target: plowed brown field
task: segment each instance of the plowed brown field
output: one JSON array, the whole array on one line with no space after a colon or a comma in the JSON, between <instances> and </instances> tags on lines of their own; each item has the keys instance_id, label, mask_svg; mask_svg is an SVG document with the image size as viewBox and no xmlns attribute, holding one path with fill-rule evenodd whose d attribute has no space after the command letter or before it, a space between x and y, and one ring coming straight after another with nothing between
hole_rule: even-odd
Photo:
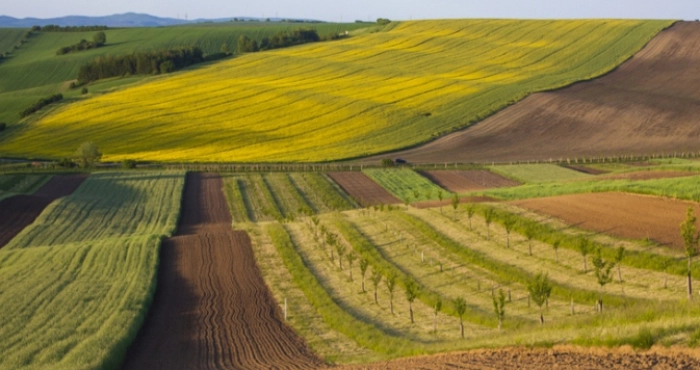
<instances>
[{"instance_id":1,"label":"plowed brown field","mask_svg":"<svg viewBox=\"0 0 700 370\"><path fill-rule=\"evenodd\" d=\"M61 175L53 177L36 192L32 195L17 195L0 201L0 249L4 246L13 238L27 226L31 224L51 202L57 199L71 194L80 186L87 176L83 175Z\"/></svg>"},{"instance_id":2,"label":"plowed brown field","mask_svg":"<svg viewBox=\"0 0 700 370\"><path fill-rule=\"evenodd\" d=\"M328 174L343 190L359 202L363 206L369 206L377 204L396 204L402 202L361 172L349 172L332 172Z\"/></svg>"},{"instance_id":3,"label":"plowed brown field","mask_svg":"<svg viewBox=\"0 0 700 370\"><path fill-rule=\"evenodd\" d=\"M680 22L659 34L642 50L627 62L606 76L551 92L533 94L524 100L465 130L446 136L428 144L391 155L418 163L514 161L585 156L611 156L621 154L639 154L668 153L700 150L700 126L697 121L700 116L700 22ZM381 155L369 159L376 162L387 155Z\"/></svg>"},{"instance_id":4,"label":"plowed brown field","mask_svg":"<svg viewBox=\"0 0 700 370\"><path fill-rule=\"evenodd\" d=\"M387 369L452 369L475 370L515 369L532 370L555 369L588 370L596 369L613 370L626 370L630 369L641 370L670 370L683 369L687 370L700 368L700 361L697 356L682 352L669 351L638 353L632 351L585 349L561 347L556 347L552 349L520 349L516 348L497 350L476 350L470 352L411 358L377 364L349 367L347 369L366 369L370 370Z\"/></svg>"},{"instance_id":5,"label":"plowed brown field","mask_svg":"<svg viewBox=\"0 0 700 370\"><path fill-rule=\"evenodd\" d=\"M644 239L648 238L663 245L679 249L683 249L683 242L680 235L680 225L685 219L686 211L689 206L695 206L696 215L700 216L700 204L658 197L619 193L593 193L591 194L580 194L523 200L510 202L515 205L553 216L579 228L592 230L625 238L636 239Z\"/></svg>"},{"instance_id":6,"label":"plowed brown field","mask_svg":"<svg viewBox=\"0 0 700 370\"><path fill-rule=\"evenodd\" d=\"M177 235L163 242L161 252L157 292L144 326L127 354L124 369L218 369L279 368L322 368L325 364L309 351L304 342L284 323L278 306L271 295L256 264L248 235L242 231L232 231L231 218L223 191L223 183L218 175L188 174L183 199L183 207Z\"/></svg>"},{"instance_id":7,"label":"plowed brown field","mask_svg":"<svg viewBox=\"0 0 700 370\"><path fill-rule=\"evenodd\" d=\"M471 170L467 171L445 170L440 171L421 171L422 174L433 182L447 190L456 193L503 187L516 186L520 184L513 180L501 176L487 170Z\"/></svg>"}]
</instances>

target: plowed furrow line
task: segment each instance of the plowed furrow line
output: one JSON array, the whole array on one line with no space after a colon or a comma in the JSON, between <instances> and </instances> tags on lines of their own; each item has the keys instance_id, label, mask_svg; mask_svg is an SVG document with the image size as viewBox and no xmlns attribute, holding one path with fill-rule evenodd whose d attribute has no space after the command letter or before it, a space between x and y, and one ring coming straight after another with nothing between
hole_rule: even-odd
<instances>
[{"instance_id":1,"label":"plowed furrow line","mask_svg":"<svg viewBox=\"0 0 700 370\"><path fill-rule=\"evenodd\" d=\"M213 369L312 368L323 367L323 362L311 353L303 341L283 322L277 305L267 288L256 265L249 237L245 232L231 230L231 219L223 193L223 184L218 175L188 174L178 235L165 241L162 246L158 289L147 320L137 339L128 352L124 369Z\"/></svg>"}]
</instances>

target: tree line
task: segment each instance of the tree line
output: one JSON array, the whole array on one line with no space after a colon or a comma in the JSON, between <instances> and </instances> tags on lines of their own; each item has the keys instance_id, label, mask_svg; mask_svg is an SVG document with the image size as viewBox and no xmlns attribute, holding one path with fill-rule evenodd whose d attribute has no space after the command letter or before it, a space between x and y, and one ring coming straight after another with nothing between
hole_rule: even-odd
<instances>
[{"instance_id":1,"label":"tree line","mask_svg":"<svg viewBox=\"0 0 700 370\"><path fill-rule=\"evenodd\" d=\"M302 28L297 30L287 31L281 31L270 37L264 37L259 43L244 35L240 36L238 43L238 51L242 53L251 52L255 52L281 48L308 43L322 41L315 29L306 29Z\"/></svg>"},{"instance_id":2,"label":"tree line","mask_svg":"<svg viewBox=\"0 0 700 370\"><path fill-rule=\"evenodd\" d=\"M103 31L109 28L106 26L95 25L91 26L70 26L62 27L58 25L52 25L40 26L36 25L31 28L31 31L42 32L76 32L99 31Z\"/></svg>"},{"instance_id":3,"label":"tree line","mask_svg":"<svg viewBox=\"0 0 700 370\"><path fill-rule=\"evenodd\" d=\"M21 118L26 117L38 111L44 107L55 102L57 102L63 99L63 94L56 94L47 98L43 98L36 102L19 113Z\"/></svg>"},{"instance_id":4,"label":"tree line","mask_svg":"<svg viewBox=\"0 0 700 370\"><path fill-rule=\"evenodd\" d=\"M56 53L58 55L63 55L68 53L86 50L96 48L103 47L106 43L106 36L104 32L101 31L93 36L93 41L87 41L83 38L79 43L58 49Z\"/></svg>"},{"instance_id":5,"label":"tree line","mask_svg":"<svg viewBox=\"0 0 700 370\"><path fill-rule=\"evenodd\" d=\"M80 68L78 76L78 84L81 85L101 79L129 75L136 75L169 73L188 66L210 60L209 56L205 57L202 51L199 47L193 47L181 49L149 52L136 53L118 56L102 56L95 59ZM216 53L214 57L220 57Z\"/></svg>"}]
</instances>

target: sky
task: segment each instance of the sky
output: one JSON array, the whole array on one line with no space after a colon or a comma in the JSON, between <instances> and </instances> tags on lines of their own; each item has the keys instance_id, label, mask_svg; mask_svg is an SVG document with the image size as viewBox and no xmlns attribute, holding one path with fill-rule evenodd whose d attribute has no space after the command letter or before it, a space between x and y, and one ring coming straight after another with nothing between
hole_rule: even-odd
<instances>
[{"instance_id":1,"label":"sky","mask_svg":"<svg viewBox=\"0 0 700 370\"><path fill-rule=\"evenodd\" d=\"M202 18L220 18L241 16L252 17L282 17L351 22L357 20L375 20L380 17L396 20L455 18L628 18L651 19L679 19L692 20L700 18L700 0L408 0L204 0L128 0L106 1L82 0L43 0L21 1L2 0L0 14L16 17L52 18L68 15L84 15L95 16L129 12L146 13L162 17L195 19Z\"/></svg>"}]
</instances>

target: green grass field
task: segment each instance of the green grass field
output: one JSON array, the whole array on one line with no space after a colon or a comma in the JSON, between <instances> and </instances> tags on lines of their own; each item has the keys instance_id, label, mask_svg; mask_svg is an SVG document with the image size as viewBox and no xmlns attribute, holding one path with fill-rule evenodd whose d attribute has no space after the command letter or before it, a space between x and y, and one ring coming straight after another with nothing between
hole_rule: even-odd
<instances>
[{"instance_id":1,"label":"green grass field","mask_svg":"<svg viewBox=\"0 0 700 370\"><path fill-rule=\"evenodd\" d=\"M411 169L366 169L363 172L380 185L399 199L412 203L417 201L434 200L439 200L440 193L444 199L449 199L453 194L435 184Z\"/></svg>"},{"instance_id":2,"label":"green grass field","mask_svg":"<svg viewBox=\"0 0 700 370\"><path fill-rule=\"evenodd\" d=\"M633 55L662 29L670 25L670 21L587 20L576 21L443 20L392 23L381 32L367 33L346 39L246 55L76 103L63 106L44 118L10 130L0 138L0 155L16 157L59 158L71 153L85 140L95 141L105 153L105 160L137 159L141 160L231 162L325 161L368 155L414 145L467 126L536 91L549 90L606 73ZM25 61L14 67L11 61L1 67L14 75L5 84L34 86ZM107 40L119 41L121 30ZM77 53L65 57L78 58L83 54Z\"/></svg>"},{"instance_id":3,"label":"green grass field","mask_svg":"<svg viewBox=\"0 0 700 370\"><path fill-rule=\"evenodd\" d=\"M300 27L312 27L317 29L319 35L347 31L368 27L368 24L343 24L325 23L309 25L288 23L269 23L237 22L166 27L134 28L111 29L106 31L107 42L106 47L58 56L55 51L60 47L74 45L82 39L91 40L95 32L35 32L28 42L13 52L8 59L0 62L0 122L14 123L20 119L18 112L35 101L54 93L67 91L68 81L76 79L80 66L99 56L106 55L121 55L129 53L198 46L206 53L215 53L220 51L223 44L227 44L232 51L236 50L238 38L242 35L258 40L284 30L296 29ZM9 29L0 29L0 53L15 45L18 39L25 30ZM88 87L92 92L107 91L108 87L97 84ZM131 83L132 79L113 81L109 87Z\"/></svg>"},{"instance_id":4,"label":"green grass field","mask_svg":"<svg viewBox=\"0 0 700 370\"><path fill-rule=\"evenodd\" d=\"M43 174L25 174L20 173L14 174L0 175L0 200L7 197L17 194L29 194L34 192L37 190L51 178L52 176Z\"/></svg>"},{"instance_id":5,"label":"green grass field","mask_svg":"<svg viewBox=\"0 0 700 370\"><path fill-rule=\"evenodd\" d=\"M0 279L3 283L0 292L0 350L0 368L15 369L42 369L51 368L74 369L111 369L119 367L127 349L143 322L155 289L160 239L174 232L178 218L184 178L183 173L97 173L90 176L74 194L51 204L32 225L28 227L0 251Z\"/></svg>"},{"instance_id":6,"label":"green grass field","mask_svg":"<svg viewBox=\"0 0 700 370\"><path fill-rule=\"evenodd\" d=\"M593 176L569 169L553 164L518 164L516 165L501 165L489 167L494 172L524 183L541 183L590 178Z\"/></svg>"}]
</instances>

